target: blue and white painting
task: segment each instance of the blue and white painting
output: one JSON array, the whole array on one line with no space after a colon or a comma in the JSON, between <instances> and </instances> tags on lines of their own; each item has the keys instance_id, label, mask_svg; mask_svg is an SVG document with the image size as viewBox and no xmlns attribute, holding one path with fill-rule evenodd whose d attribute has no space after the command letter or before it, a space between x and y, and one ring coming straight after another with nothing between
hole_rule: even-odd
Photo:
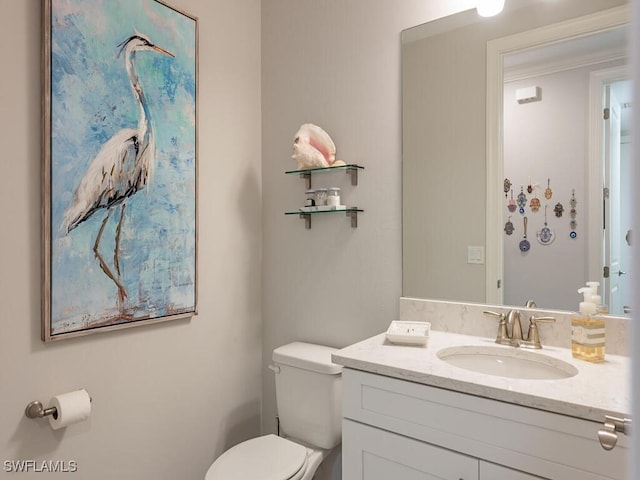
<instances>
[{"instance_id":1,"label":"blue and white painting","mask_svg":"<svg viewBox=\"0 0 640 480\"><path fill-rule=\"evenodd\" d=\"M196 312L196 104L197 20L156 0L48 0L50 23L50 115L46 121L50 139L49 182L50 274L49 337L117 325L133 324L168 317L180 318Z\"/></svg>"}]
</instances>

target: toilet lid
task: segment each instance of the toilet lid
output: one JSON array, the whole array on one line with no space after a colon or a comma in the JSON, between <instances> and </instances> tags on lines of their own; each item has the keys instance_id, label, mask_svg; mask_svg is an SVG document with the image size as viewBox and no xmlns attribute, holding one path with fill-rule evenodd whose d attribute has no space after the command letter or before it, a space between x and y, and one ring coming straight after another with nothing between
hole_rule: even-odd
<instances>
[{"instance_id":1,"label":"toilet lid","mask_svg":"<svg viewBox=\"0 0 640 480\"><path fill-rule=\"evenodd\" d=\"M306 461L306 448L298 444L278 436L270 434L245 441L231 448L221 455L212 465L206 475L205 480L216 480L220 479L229 480L287 480L294 476L304 465Z\"/></svg>"}]
</instances>

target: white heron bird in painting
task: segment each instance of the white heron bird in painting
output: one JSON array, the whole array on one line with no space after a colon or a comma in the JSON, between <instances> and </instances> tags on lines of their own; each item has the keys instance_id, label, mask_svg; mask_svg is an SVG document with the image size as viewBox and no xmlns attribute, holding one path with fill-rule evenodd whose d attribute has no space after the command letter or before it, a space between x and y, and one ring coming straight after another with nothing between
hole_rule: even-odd
<instances>
[{"instance_id":1,"label":"white heron bird in painting","mask_svg":"<svg viewBox=\"0 0 640 480\"><path fill-rule=\"evenodd\" d=\"M136 52L147 51L155 52L174 58L173 54L153 44L147 36L137 32L120 44L118 56L124 54L125 67L136 100L141 108L137 129L127 128L119 131L103 144L100 150L89 166L75 192L73 203L66 212L63 227L67 234L97 212L105 209L106 213L96 237L93 247L94 254L102 270L115 284L117 288L119 308L122 314L124 302L127 297L127 291L122 281L119 256L120 238L127 199L143 189L147 183L155 161L155 148L153 127L149 110L135 67ZM115 232L115 246L112 267L107 263L100 251L100 242L106 226L114 211L119 206L119 218Z\"/></svg>"}]
</instances>

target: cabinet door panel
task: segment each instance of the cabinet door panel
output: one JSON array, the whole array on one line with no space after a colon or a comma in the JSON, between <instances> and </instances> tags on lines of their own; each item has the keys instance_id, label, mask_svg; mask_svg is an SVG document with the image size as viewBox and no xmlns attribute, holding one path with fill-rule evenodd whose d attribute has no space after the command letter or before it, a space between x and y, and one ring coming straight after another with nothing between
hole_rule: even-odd
<instances>
[{"instance_id":1,"label":"cabinet door panel","mask_svg":"<svg viewBox=\"0 0 640 480\"><path fill-rule=\"evenodd\" d=\"M605 451L597 439L597 432L603 424L439 388L345 368L343 372L343 417L435 445L520 471L537 473L542 478L557 480L579 479L584 480L625 480L629 478L626 469L630 438L620 434L615 450Z\"/></svg>"},{"instance_id":2,"label":"cabinet door panel","mask_svg":"<svg viewBox=\"0 0 640 480\"><path fill-rule=\"evenodd\" d=\"M478 460L470 457L386 431L344 419L343 424L343 478L351 480L387 480L391 479L414 480L478 480Z\"/></svg>"},{"instance_id":3,"label":"cabinet door panel","mask_svg":"<svg viewBox=\"0 0 640 480\"><path fill-rule=\"evenodd\" d=\"M486 462L480 460L480 480L546 480L541 477L518 471L501 466Z\"/></svg>"}]
</instances>

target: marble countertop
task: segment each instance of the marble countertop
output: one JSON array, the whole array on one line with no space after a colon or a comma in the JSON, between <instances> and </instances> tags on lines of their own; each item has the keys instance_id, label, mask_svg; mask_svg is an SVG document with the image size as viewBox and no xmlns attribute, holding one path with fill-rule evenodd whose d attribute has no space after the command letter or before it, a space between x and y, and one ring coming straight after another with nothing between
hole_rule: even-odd
<instances>
[{"instance_id":1,"label":"marble countertop","mask_svg":"<svg viewBox=\"0 0 640 480\"><path fill-rule=\"evenodd\" d=\"M391 344L384 333L344 348L333 354L333 361L345 367L506 402L602 423L605 414L631 418L631 363L629 357L607 354L603 363L594 363L573 359L570 349L555 347L545 347L541 350L526 350L530 352L543 354L572 364L578 369L578 374L569 378L557 380L545 380L517 379L478 373L450 365L437 357L437 352L444 347L467 345L492 346L508 349L515 347L497 345L492 339L431 330L427 346L410 346Z\"/></svg>"}]
</instances>

